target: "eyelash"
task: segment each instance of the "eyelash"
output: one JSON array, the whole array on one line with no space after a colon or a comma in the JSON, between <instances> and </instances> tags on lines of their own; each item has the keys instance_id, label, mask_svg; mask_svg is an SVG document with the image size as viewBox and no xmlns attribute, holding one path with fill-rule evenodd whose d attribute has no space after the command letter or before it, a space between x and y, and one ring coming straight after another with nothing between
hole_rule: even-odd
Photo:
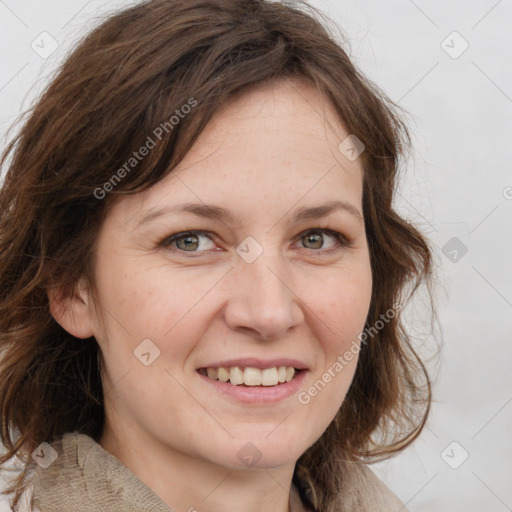
<instances>
[{"instance_id":1,"label":"eyelash","mask_svg":"<svg viewBox=\"0 0 512 512\"><path fill-rule=\"evenodd\" d=\"M299 240L309 235L316 234L326 234L335 238L340 244L328 249L310 249L313 251L323 255L337 252L343 248L353 246L348 239L342 234L336 231L324 228L314 228L306 230L296 238ZM180 238L193 235L204 235L212 240L211 233L207 231L195 230L180 232L164 238L157 246L162 247L173 252L177 252L189 255L192 257L198 257L201 253L207 251L186 251L176 248L170 247L171 244Z\"/></svg>"}]
</instances>

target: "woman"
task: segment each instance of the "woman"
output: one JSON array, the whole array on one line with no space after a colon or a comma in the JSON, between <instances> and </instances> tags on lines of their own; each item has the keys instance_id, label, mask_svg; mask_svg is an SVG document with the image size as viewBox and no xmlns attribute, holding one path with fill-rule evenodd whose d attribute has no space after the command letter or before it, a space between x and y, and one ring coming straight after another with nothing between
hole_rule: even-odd
<instances>
[{"instance_id":1,"label":"woman","mask_svg":"<svg viewBox=\"0 0 512 512\"><path fill-rule=\"evenodd\" d=\"M429 378L400 321L400 309L418 285L431 279L431 253L426 239L392 209L398 163L410 138L392 103L352 65L346 54L308 10L262 0L149 0L112 16L83 40L65 63L4 155L6 176L0 197L0 309L2 441L8 451L2 461L21 458L25 469L7 491L14 492L13 510L68 511L186 510L191 511L404 511L404 506L375 476L366 464L393 455L416 439L426 420L431 400Z\"/></svg>"}]
</instances>

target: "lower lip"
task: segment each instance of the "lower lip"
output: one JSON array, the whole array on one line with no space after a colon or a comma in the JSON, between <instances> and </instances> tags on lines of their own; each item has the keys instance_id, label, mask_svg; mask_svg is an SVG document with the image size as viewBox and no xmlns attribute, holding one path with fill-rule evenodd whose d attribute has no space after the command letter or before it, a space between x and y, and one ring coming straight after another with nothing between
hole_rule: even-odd
<instances>
[{"instance_id":1,"label":"lower lip","mask_svg":"<svg viewBox=\"0 0 512 512\"><path fill-rule=\"evenodd\" d=\"M244 403L268 403L277 402L290 396L296 394L299 390L305 378L307 370L300 370L291 381L272 386L237 386L230 383L212 379L202 374L198 373L199 377L216 391L229 397Z\"/></svg>"}]
</instances>

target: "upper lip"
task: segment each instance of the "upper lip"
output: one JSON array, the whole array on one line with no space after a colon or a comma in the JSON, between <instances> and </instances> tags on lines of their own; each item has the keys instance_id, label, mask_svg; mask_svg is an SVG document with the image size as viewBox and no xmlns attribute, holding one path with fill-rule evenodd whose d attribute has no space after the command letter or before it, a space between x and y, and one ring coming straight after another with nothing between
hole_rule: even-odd
<instances>
[{"instance_id":1,"label":"upper lip","mask_svg":"<svg viewBox=\"0 0 512 512\"><path fill-rule=\"evenodd\" d=\"M278 358L266 360L258 358L253 357L249 358L242 358L225 360L213 363L209 363L199 367L200 368L237 367L250 367L262 369L284 366L293 367L298 370L307 369L307 366L300 360L288 358Z\"/></svg>"}]
</instances>

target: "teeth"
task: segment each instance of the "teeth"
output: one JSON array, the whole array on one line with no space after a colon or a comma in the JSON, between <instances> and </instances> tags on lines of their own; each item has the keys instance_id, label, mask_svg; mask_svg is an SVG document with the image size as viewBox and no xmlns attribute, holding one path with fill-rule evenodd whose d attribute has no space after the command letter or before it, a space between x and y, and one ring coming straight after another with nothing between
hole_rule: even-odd
<instances>
[{"instance_id":1,"label":"teeth","mask_svg":"<svg viewBox=\"0 0 512 512\"><path fill-rule=\"evenodd\" d=\"M243 383L249 386L257 386L261 385L262 379L261 372L262 371L256 368L246 367L243 374Z\"/></svg>"},{"instance_id":2,"label":"teeth","mask_svg":"<svg viewBox=\"0 0 512 512\"><path fill-rule=\"evenodd\" d=\"M230 376L230 383L231 383L235 385L239 385L243 383L244 381L244 372L238 367L232 367L229 372Z\"/></svg>"},{"instance_id":3,"label":"teeth","mask_svg":"<svg viewBox=\"0 0 512 512\"><path fill-rule=\"evenodd\" d=\"M234 385L239 385L244 384L247 386L274 386L280 383L288 382L292 380L297 371L292 367L281 366L261 370L253 367L231 367L207 368L206 371L209 378L223 382L229 382Z\"/></svg>"},{"instance_id":4,"label":"teeth","mask_svg":"<svg viewBox=\"0 0 512 512\"><path fill-rule=\"evenodd\" d=\"M222 382L226 382L228 381L230 377L230 371L223 367L219 367L218 370L218 380L220 380Z\"/></svg>"},{"instance_id":5,"label":"teeth","mask_svg":"<svg viewBox=\"0 0 512 512\"><path fill-rule=\"evenodd\" d=\"M261 371L261 380L262 380L261 384L264 386L270 386L277 385L278 383L278 372L277 368L268 368L270 369L265 369Z\"/></svg>"}]
</instances>

